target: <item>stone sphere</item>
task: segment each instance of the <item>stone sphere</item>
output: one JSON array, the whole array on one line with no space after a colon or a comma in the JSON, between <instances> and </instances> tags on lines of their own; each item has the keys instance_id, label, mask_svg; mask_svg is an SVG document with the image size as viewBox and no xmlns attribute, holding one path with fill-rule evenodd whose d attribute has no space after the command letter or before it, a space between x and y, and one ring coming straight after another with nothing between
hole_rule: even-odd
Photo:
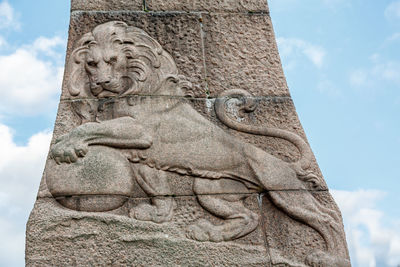
<instances>
[{"instance_id":1,"label":"stone sphere","mask_svg":"<svg viewBox=\"0 0 400 267\"><path fill-rule=\"evenodd\" d=\"M53 196L61 205L74 210L96 212L108 211L116 209L122 206L132 194L134 188L133 173L131 168L131 164L123 154L116 149L104 146L89 146L89 151L83 158L79 158L77 162L69 164L64 163L57 165L54 160L49 160L46 173L46 182L50 192Z\"/></svg>"}]
</instances>

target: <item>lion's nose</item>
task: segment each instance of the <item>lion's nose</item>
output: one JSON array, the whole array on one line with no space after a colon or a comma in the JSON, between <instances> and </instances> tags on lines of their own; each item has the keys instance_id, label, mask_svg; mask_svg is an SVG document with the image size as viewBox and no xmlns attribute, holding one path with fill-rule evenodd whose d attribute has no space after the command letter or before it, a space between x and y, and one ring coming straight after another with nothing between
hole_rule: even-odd
<instances>
[{"instance_id":1,"label":"lion's nose","mask_svg":"<svg viewBox=\"0 0 400 267\"><path fill-rule=\"evenodd\" d=\"M107 80L99 81L96 83L98 86L102 86L103 87L109 85L111 81L108 79Z\"/></svg>"}]
</instances>

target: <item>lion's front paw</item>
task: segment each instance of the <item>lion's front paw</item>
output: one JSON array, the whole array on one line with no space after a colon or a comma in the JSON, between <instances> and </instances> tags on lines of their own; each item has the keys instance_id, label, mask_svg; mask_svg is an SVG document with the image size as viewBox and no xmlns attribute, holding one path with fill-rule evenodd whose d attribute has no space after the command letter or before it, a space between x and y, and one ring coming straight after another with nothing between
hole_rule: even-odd
<instances>
[{"instance_id":1,"label":"lion's front paw","mask_svg":"<svg viewBox=\"0 0 400 267\"><path fill-rule=\"evenodd\" d=\"M203 242L207 241L216 242L220 242L224 240L222 234L222 232L218 229L218 226L213 225L213 224L206 220L202 219L196 223L189 226L187 233L187 237L191 239Z\"/></svg>"},{"instance_id":2,"label":"lion's front paw","mask_svg":"<svg viewBox=\"0 0 400 267\"><path fill-rule=\"evenodd\" d=\"M78 139L73 138L69 135L64 135L56 140L56 142L51 148L50 153L50 157L55 160L57 164L66 163L72 163L76 162L79 157L84 157L88 151L88 145L84 142Z\"/></svg>"},{"instance_id":3,"label":"lion's front paw","mask_svg":"<svg viewBox=\"0 0 400 267\"><path fill-rule=\"evenodd\" d=\"M316 251L307 256L306 260L306 264L312 267L351 267L351 265L350 261L338 255L332 255L326 252L320 251Z\"/></svg>"}]
</instances>

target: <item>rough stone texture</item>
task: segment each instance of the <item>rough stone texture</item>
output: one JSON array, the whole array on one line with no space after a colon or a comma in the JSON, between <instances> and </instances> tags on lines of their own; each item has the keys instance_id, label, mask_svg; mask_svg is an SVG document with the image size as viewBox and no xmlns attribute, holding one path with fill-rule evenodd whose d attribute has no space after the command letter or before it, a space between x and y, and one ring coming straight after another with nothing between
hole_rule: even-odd
<instances>
[{"instance_id":1,"label":"rough stone texture","mask_svg":"<svg viewBox=\"0 0 400 267\"><path fill-rule=\"evenodd\" d=\"M208 14L203 16L203 27L205 34L204 45L208 87L210 95L214 96L226 90L233 89L242 89L247 91L256 96L268 95L283 96L288 96L289 93L280 60L271 21L269 16L264 14L247 14Z\"/></svg>"},{"instance_id":2,"label":"rough stone texture","mask_svg":"<svg viewBox=\"0 0 400 267\"><path fill-rule=\"evenodd\" d=\"M303 263L298 262L298 258L304 258L312 251L316 249L324 250L325 244L320 234L310 228L304 227L304 225L297 221L289 217L276 208L266 196L262 196L262 207L263 221L266 239L268 244L272 263L277 265L282 264L287 264L290 266L308 266ZM314 192L312 195L327 207L334 209L338 209L336 204L328 192L320 191L322 192ZM295 192L284 192L284 194L288 194L296 200L294 201L302 201L305 192L293 191ZM343 254L348 257L348 253L346 248L340 248L343 250Z\"/></svg>"},{"instance_id":3,"label":"rough stone texture","mask_svg":"<svg viewBox=\"0 0 400 267\"><path fill-rule=\"evenodd\" d=\"M265 0L218 0L214 1L208 0L183 0L179 1L169 0L146 0L146 5L148 10L155 11L196 11L219 12L268 12L268 8Z\"/></svg>"},{"instance_id":4,"label":"rough stone texture","mask_svg":"<svg viewBox=\"0 0 400 267\"><path fill-rule=\"evenodd\" d=\"M101 11L127 10L142 11L144 7L143 6L143 0L72 0L71 5L71 11L81 10L85 10L90 11L94 10Z\"/></svg>"},{"instance_id":5,"label":"rough stone texture","mask_svg":"<svg viewBox=\"0 0 400 267\"><path fill-rule=\"evenodd\" d=\"M27 243L36 245L28 246L26 252L27 266L239 266L267 266L269 262L268 252L265 248L261 228L255 231L245 239L222 243L198 242L186 238L186 226L197 219L208 216L193 197L176 198L177 205L176 214L171 222L159 224L138 221L122 216L128 211L128 206L142 202L148 202L148 199L132 199L123 207L116 211L104 213L77 212L64 208L51 198L41 198L36 203L27 227ZM257 198L251 197L246 205L257 209Z\"/></svg>"},{"instance_id":6,"label":"rough stone texture","mask_svg":"<svg viewBox=\"0 0 400 267\"><path fill-rule=\"evenodd\" d=\"M50 150L35 206L27 224L26 266L133 266L301 266L350 267L340 212L329 193L299 120L285 80L266 3L262 0L222 1L175 1L145 0L146 7L152 12L142 12L142 1L89 1L73 0L63 89Z\"/></svg>"}]
</instances>

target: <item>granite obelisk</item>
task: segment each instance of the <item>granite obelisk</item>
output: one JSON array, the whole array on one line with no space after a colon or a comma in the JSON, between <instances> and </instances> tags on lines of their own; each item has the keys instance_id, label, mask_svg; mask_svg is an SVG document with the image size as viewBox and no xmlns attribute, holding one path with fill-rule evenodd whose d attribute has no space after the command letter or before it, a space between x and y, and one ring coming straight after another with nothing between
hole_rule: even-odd
<instances>
[{"instance_id":1,"label":"granite obelisk","mask_svg":"<svg viewBox=\"0 0 400 267\"><path fill-rule=\"evenodd\" d=\"M327 266L350 266L349 258L340 211L331 196L305 136L287 86L278 51L266 0L185 0L72 0L68 47L62 92L52 141L38 196L27 225L26 248L26 266Z\"/></svg>"}]
</instances>

